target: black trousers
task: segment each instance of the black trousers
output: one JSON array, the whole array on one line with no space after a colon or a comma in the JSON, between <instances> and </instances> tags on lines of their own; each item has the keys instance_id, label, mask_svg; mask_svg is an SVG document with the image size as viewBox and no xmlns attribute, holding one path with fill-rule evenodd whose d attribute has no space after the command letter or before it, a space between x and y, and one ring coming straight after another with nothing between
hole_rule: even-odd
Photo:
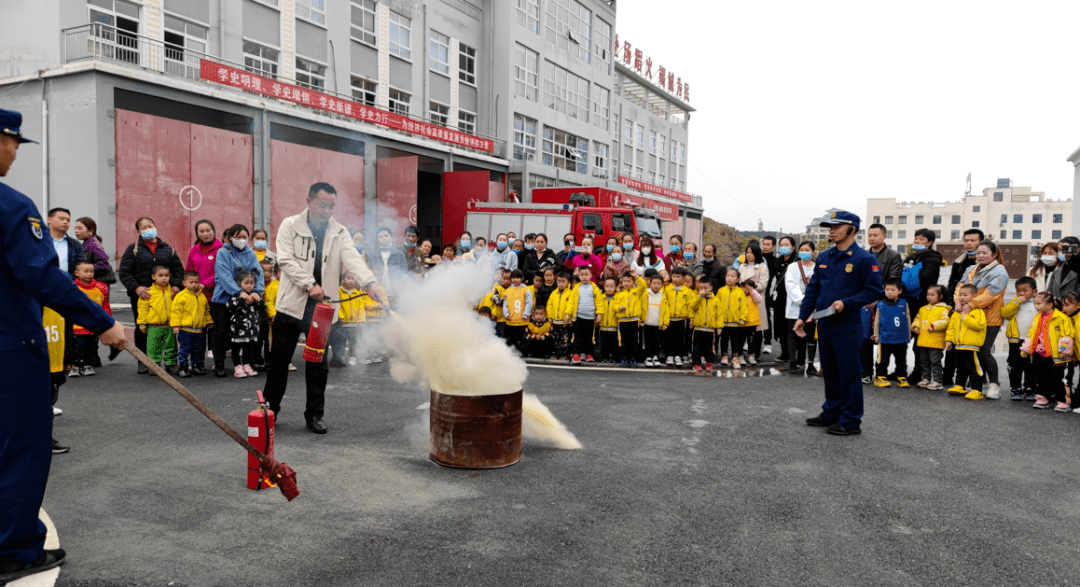
<instances>
[{"instance_id":1,"label":"black trousers","mask_svg":"<svg viewBox=\"0 0 1080 587\"><path fill-rule=\"evenodd\" d=\"M229 336L230 330L230 315L225 304L215 303L211 303L211 312L214 323L214 327L211 331L211 348L215 365L215 368L225 368L226 350L230 347L231 343Z\"/></svg>"},{"instance_id":2,"label":"black trousers","mask_svg":"<svg viewBox=\"0 0 1080 587\"><path fill-rule=\"evenodd\" d=\"M978 363L977 351L969 350L952 349L956 354L955 358L956 366L956 383L974 390L982 391L983 387L983 379L984 373L981 367Z\"/></svg>"},{"instance_id":3,"label":"black trousers","mask_svg":"<svg viewBox=\"0 0 1080 587\"><path fill-rule=\"evenodd\" d=\"M264 365L264 358L268 360L270 356L270 324L265 318L260 320L259 335L259 339L254 350L254 361L253 365Z\"/></svg>"},{"instance_id":4,"label":"black trousers","mask_svg":"<svg viewBox=\"0 0 1080 587\"><path fill-rule=\"evenodd\" d=\"M1065 391L1063 383L1065 364L1055 364L1052 357L1045 357L1033 352L1032 358L1031 370L1035 376L1036 386L1036 393L1045 397L1051 402L1065 402Z\"/></svg>"},{"instance_id":5,"label":"black trousers","mask_svg":"<svg viewBox=\"0 0 1080 587\"><path fill-rule=\"evenodd\" d=\"M952 386L954 382L956 372L958 371L956 349L954 349L945 351L944 365L942 375L942 384L947 387ZM961 385L965 383L956 379L955 382Z\"/></svg>"},{"instance_id":6,"label":"black trousers","mask_svg":"<svg viewBox=\"0 0 1080 587\"><path fill-rule=\"evenodd\" d=\"M619 334L618 330L607 330L601 329L599 333L600 347L600 354L603 360L608 361L615 361L619 355Z\"/></svg>"},{"instance_id":7,"label":"black trousers","mask_svg":"<svg viewBox=\"0 0 1080 587\"><path fill-rule=\"evenodd\" d=\"M672 357L682 357L686 356L685 342L686 328L686 319L677 320L673 319L670 322L666 331L667 339L665 346L667 356Z\"/></svg>"},{"instance_id":8,"label":"black trousers","mask_svg":"<svg viewBox=\"0 0 1080 587\"><path fill-rule=\"evenodd\" d=\"M645 325L642 327L643 335L644 349L646 357L659 357L661 333L658 326Z\"/></svg>"},{"instance_id":9,"label":"black trousers","mask_svg":"<svg viewBox=\"0 0 1080 587\"><path fill-rule=\"evenodd\" d=\"M253 367L256 363L254 362L258 343L257 341L251 341L247 342L231 342L231 347L234 366L248 365Z\"/></svg>"},{"instance_id":10,"label":"black trousers","mask_svg":"<svg viewBox=\"0 0 1080 587\"><path fill-rule=\"evenodd\" d=\"M709 330L697 330L695 329L693 333L693 353L692 360L695 365L701 364L703 362L710 368L715 360L714 346L715 338L715 331Z\"/></svg>"},{"instance_id":11,"label":"black trousers","mask_svg":"<svg viewBox=\"0 0 1080 587\"><path fill-rule=\"evenodd\" d=\"M1009 342L1009 353L1007 361L1007 367L1010 383L1011 390L1035 389L1035 384L1033 375L1030 371L1032 361L1031 357L1021 357L1021 342Z\"/></svg>"},{"instance_id":12,"label":"black trousers","mask_svg":"<svg viewBox=\"0 0 1080 587\"><path fill-rule=\"evenodd\" d=\"M639 350L639 323L635 321L628 321L619 323L620 351L621 359L627 361L636 361Z\"/></svg>"},{"instance_id":13,"label":"black trousers","mask_svg":"<svg viewBox=\"0 0 1080 587\"><path fill-rule=\"evenodd\" d=\"M531 357L546 359L552 356L555 344L555 340L550 334L543 340L531 339L527 341L525 349L525 355Z\"/></svg>"},{"instance_id":14,"label":"black trousers","mask_svg":"<svg viewBox=\"0 0 1080 587\"><path fill-rule=\"evenodd\" d=\"M565 358L568 352L570 329L570 325L559 325L557 324L552 326L552 335L554 346L553 350L555 358Z\"/></svg>"},{"instance_id":15,"label":"black trousers","mask_svg":"<svg viewBox=\"0 0 1080 587\"><path fill-rule=\"evenodd\" d=\"M503 330L503 335L508 345L513 348L518 350L519 352L523 352L526 332L527 332L527 325L511 325L507 323Z\"/></svg>"},{"instance_id":16,"label":"black trousers","mask_svg":"<svg viewBox=\"0 0 1080 587\"><path fill-rule=\"evenodd\" d=\"M728 356L729 344L732 356L738 356L741 352L744 343L745 333L745 328L741 327L724 327L721 332L720 352L723 357Z\"/></svg>"},{"instance_id":17,"label":"black trousers","mask_svg":"<svg viewBox=\"0 0 1080 587\"><path fill-rule=\"evenodd\" d=\"M147 344L147 334L143 332L138 328L134 328L134 340L136 348L145 353ZM129 299L131 304L131 308L134 316L134 320L137 324L138 316L138 303L140 298L134 294L129 294Z\"/></svg>"},{"instance_id":18,"label":"black trousers","mask_svg":"<svg viewBox=\"0 0 1080 587\"><path fill-rule=\"evenodd\" d=\"M791 359L791 344L790 335L794 321L778 316L777 315L773 325L773 333L779 340L781 349L780 358ZM779 314L781 309L774 310Z\"/></svg>"},{"instance_id":19,"label":"black trousers","mask_svg":"<svg viewBox=\"0 0 1080 587\"><path fill-rule=\"evenodd\" d=\"M799 337L794 331L794 327L795 321L789 321L789 336L788 349L791 354L791 364L798 366L805 366L807 362L812 363L814 362L816 355L817 344L815 336L816 328L816 321L807 323L804 326L805 337Z\"/></svg>"},{"instance_id":20,"label":"black trousers","mask_svg":"<svg viewBox=\"0 0 1080 587\"><path fill-rule=\"evenodd\" d=\"M744 335L748 348L748 356L760 357L763 340L763 336L766 332L757 330L756 326L752 327L745 327L749 329Z\"/></svg>"},{"instance_id":21,"label":"black trousers","mask_svg":"<svg viewBox=\"0 0 1080 587\"><path fill-rule=\"evenodd\" d=\"M595 344L594 337L595 323L595 319L587 319L577 318L572 327L573 342L572 343L572 350L573 354L593 355Z\"/></svg>"},{"instance_id":22,"label":"black trousers","mask_svg":"<svg viewBox=\"0 0 1080 587\"><path fill-rule=\"evenodd\" d=\"M272 410L280 417L281 403L286 391L288 380L288 366L296 349L300 334L309 329L315 303L309 300L302 320L282 313L277 314L273 326L272 365L267 372L267 378L264 388L265 396ZM307 363L305 367L306 401L304 416L306 420L314 416L323 417L325 402L325 392L329 370L326 358L328 353L324 353L321 363ZM218 356L215 350L215 362Z\"/></svg>"},{"instance_id":23,"label":"black trousers","mask_svg":"<svg viewBox=\"0 0 1080 587\"><path fill-rule=\"evenodd\" d=\"M96 366L100 365L98 340L97 336L91 335L76 335L75 338L77 346L76 359L75 366L83 367L88 366Z\"/></svg>"},{"instance_id":24,"label":"black trousers","mask_svg":"<svg viewBox=\"0 0 1080 587\"><path fill-rule=\"evenodd\" d=\"M891 357L895 362L895 366L893 374L897 377L907 377L907 343L899 344L879 344L880 354L876 369L876 373L877 377L884 377L888 375L888 369Z\"/></svg>"},{"instance_id":25,"label":"black trousers","mask_svg":"<svg viewBox=\"0 0 1080 587\"><path fill-rule=\"evenodd\" d=\"M872 377L874 374L874 354L873 349L875 345L871 339L864 339L860 351L861 373L862 377Z\"/></svg>"}]
</instances>

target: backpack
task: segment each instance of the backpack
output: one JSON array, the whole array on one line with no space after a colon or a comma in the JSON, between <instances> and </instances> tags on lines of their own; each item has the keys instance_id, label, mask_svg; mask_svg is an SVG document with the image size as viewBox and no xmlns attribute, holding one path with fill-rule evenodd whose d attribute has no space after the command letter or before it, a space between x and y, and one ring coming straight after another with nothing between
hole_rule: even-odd
<instances>
[{"instance_id":1,"label":"backpack","mask_svg":"<svg viewBox=\"0 0 1080 587\"><path fill-rule=\"evenodd\" d=\"M877 303L875 302L862 307L860 311L864 340L870 340L873 335L873 324L875 307Z\"/></svg>"},{"instance_id":2,"label":"backpack","mask_svg":"<svg viewBox=\"0 0 1080 587\"><path fill-rule=\"evenodd\" d=\"M901 278L905 296L914 299L918 299L921 295L922 290L921 286L920 275L923 265L922 260L912 265L903 267Z\"/></svg>"}]
</instances>

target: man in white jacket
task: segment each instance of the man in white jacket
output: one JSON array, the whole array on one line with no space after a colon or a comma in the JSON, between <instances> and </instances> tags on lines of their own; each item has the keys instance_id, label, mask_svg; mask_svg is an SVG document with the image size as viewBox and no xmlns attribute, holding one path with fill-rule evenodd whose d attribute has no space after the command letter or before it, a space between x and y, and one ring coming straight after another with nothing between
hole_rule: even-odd
<instances>
[{"instance_id":1,"label":"man in white jacket","mask_svg":"<svg viewBox=\"0 0 1080 587\"><path fill-rule=\"evenodd\" d=\"M331 217L338 196L335 188L327 183L315 183L309 189L307 209L300 214L284 219L277 231L276 245L281 275L276 302L277 315L273 324L272 362L264 389L271 409L280 417L281 401L286 391L289 364L295 351L300 334L308 331L315 305L329 294L338 291L342 270L347 270L375 301L384 302L383 292L369 268L355 248L347 229ZM305 373L307 398L304 416L309 430L320 435L328 431L323 421L328 368L325 360L319 364L308 364ZM336 311L332 320L339 319Z\"/></svg>"}]
</instances>

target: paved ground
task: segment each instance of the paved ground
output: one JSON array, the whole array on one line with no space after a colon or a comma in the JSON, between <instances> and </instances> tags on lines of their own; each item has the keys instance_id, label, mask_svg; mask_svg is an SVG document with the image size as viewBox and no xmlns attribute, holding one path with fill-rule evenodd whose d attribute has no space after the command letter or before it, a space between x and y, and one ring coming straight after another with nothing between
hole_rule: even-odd
<instances>
[{"instance_id":1,"label":"paved ground","mask_svg":"<svg viewBox=\"0 0 1080 587\"><path fill-rule=\"evenodd\" d=\"M566 452L525 444L522 462L503 470L469 471L442 468L428 460L422 410L427 394L392 382L385 364L332 371L328 400L329 435L307 433L302 423L302 372L293 373L278 432L278 456L296 468L302 497L288 504L277 491L251 492L244 487L245 454L169 388L151 377L134 375L134 361L126 354L93 377L73 380L62 389L55 434L74 449L55 458L45 505L70 556L57 585L365 585L491 585L1060 585L1080 583L1080 464L1072 457L1080 416L1041 412L1011 401L972 402L922 390L868 389L863 436L837 439L802 424L822 403L822 382L758 370L713 380L644 371L533 367L527 385L578 436L585 450ZM243 430L259 380L190 378L190 388L236 428Z\"/></svg>"}]
</instances>

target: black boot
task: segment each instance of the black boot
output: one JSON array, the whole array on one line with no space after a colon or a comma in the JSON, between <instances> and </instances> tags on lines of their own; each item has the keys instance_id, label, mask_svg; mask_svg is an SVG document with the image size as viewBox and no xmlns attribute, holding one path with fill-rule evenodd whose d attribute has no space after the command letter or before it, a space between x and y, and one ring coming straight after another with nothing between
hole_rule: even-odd
<instances>
[{"instance_id":1,"label":"black boot","mask_svg":"<svg viewBox=\"0 0 1080 587\"><path fill-rule=\"evenodd\" d=\"M200 362L194 365L191 369L191 374L197 376L205 376L207 373L204 363Z\"/></svg>"}]
</instances>

